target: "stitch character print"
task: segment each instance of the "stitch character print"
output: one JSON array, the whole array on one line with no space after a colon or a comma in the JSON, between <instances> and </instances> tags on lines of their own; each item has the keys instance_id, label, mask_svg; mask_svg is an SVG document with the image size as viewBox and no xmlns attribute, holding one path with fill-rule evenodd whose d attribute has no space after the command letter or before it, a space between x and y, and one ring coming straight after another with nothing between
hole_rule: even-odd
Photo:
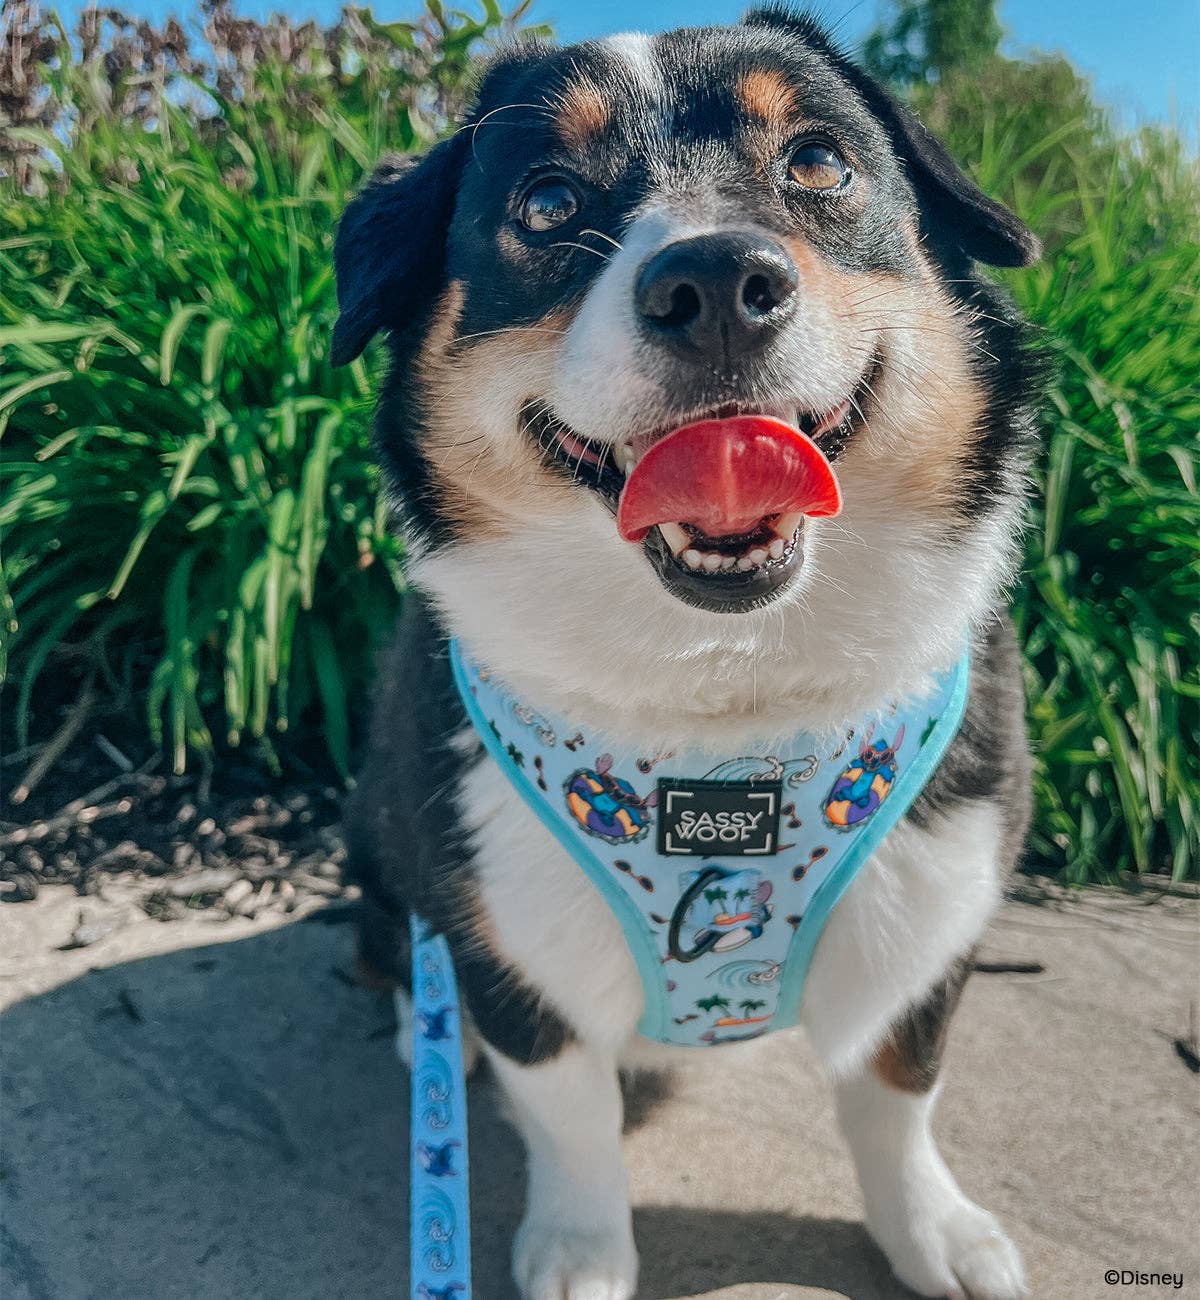
<instances>
[{"instance_id":1,"label":"stitch character print","mask_svg":"<svg viewBox=\"0 0 1200 1300\"><path fill-rule=\"evenodd\" d=\"M884 738L872 742L873 724L868 729L860 745L859 757L842 771L836 779L825 801L823 811L828 824L843 830L852 830L869 818L887 798L895 781L898 768L897 754L904 741L905 727L902 723L890 745Z\"/></svg>"},{"instance_id":2,"label":"stitch character print","mask_svg":"<svg viewBox=\"0 0 1200 1300\"><path fill-rule=\"evenodd\" d=\"M584 831L611 844L622 845L637 842L648 833L652 819L649 810L657 804L658 793L654 790L644 797L638 795L631 784L611 771L613 760L610 754L601 754L596 760L594 768L578 769L563 784L567 806L574 819Z\"/></svg>"}]
</instances>

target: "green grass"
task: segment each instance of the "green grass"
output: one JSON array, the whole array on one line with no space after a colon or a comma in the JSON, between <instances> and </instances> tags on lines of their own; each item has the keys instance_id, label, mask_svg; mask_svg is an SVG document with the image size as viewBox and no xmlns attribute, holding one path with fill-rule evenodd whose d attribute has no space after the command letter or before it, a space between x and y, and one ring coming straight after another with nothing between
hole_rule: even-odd
<instances>
[{"instance_id":1,"label":"green grass","mask_svg":"<svg viewBox=\"0 0 1200 1300\"><path fill-rule=\"evenodd\" d=\"M1049 333L1060 366L1046 425L1046 470L1019 608L1025 642L1028 692L1036 741L1039 815L1034 847L1048 861L1063 861L1072 879L1105 878L1119 869L1168 869L1176 880L1197 875L1198 734L1196 700L1200 529L1195 432L1200 422L1200 247L1193 241L1151 249L1135 242L1133 215L1146 208L1153 175L1131 157L1127 166L1114 166L1106 191L1088 206L1085 228L1051 262L1018 282L1019 299Z\"/></svg>"},{"instance_id":2,"label":"green grass","mask_svg":"<svg viewBox=\"0 0 1200 1300\"><path fill-rule=\"evenodd\" d=\"M371 47L350 50L358 72L336 79L317 40L307 42L308 58L268 58L231 93L211 96L216 115L200 118L160 100L151 126L105 110L96 63L65 63L50 79L56 95L86 126L62 138L41 126L10 133L10 142L42 150L44 196L0 194L0 417L6 485L0 517L15 742L24 745L38 699L68 648L80 649L110 683L146 691L148 727L180 771L190 755L211 762L214 725L229 744L250 738L273 763L273 740L301 718L320 733L337 772L350 774L351 703L364 695L378 644L393 621L402 580L400 543L388 532L367 437L374 385L362 360L343 372L329 366L328 343L335 315L331 243L337 217L366 170L388 149L412 150L430 139L443 117L429 90L444 100L463 80L467 48L502 24L493 7L480 22L434 9L418 77L394 66L391 45L409 58L421 33L398 23Z\"/></svg>"},{"instance_id":3,"label":"green grass","mask_svg":"<svg viewBox=\"0 0 1200 1300\"><path fill-rule=\"evenodd\" d=\"M208 93L215 117L143 100L115 109L141 72L65 60L46 81L76 127L55 133L35 124L6 133L37 195L0 180L0 418L5 486L0 506L6 733L18 743L53 724L58 705L90 677L144 701L148 726L176 766L210 762L224 743L249 743L271 767L316 735L333 770L349 774L361 704L402 587L403 552L386 527L367 435L375 376L363 362L336 372L327 361L334 306L330 245L336 217L365 170L386 150L419 148L461 100L472 47L503 24L494 7L478 21L431 8L421 24L338 29L349 52L331 69L321 33L278 41L233 90ZM925 90L920 107L992 193L1006 197L1048 241L1046 261L1010 279L1058 363L1045 419L1044 475L1030 533L1027 580L1016 596L1037 761L1036 861L1072 880L1111 880L1124 870L1200 875L1197 423L1200 416L1199 187L1195 162L1166 131L1122 140L1109 129L1066 64L996 64L990 74Z\"/></svg>"},{"instance_id":4,"label":"green grass","mask_svg":"<svg viewBox=\"0 0 1200 1300\"><path fill-rule=\"evenodd\" d=\"M294 163L275 157L253 133L227 140L262 181L246 193L224 182L218 162L182 114L171 114L164 134L96 132L79 148L58 154L72 186L43 209L16 203L0 247L0 346L5 350L0 422L7 423L4 570L13 603L17 740L25 744L34 690L55 647L85 635L101 657L122 642L121 630L162 631L162 653L150 682L149 719L156 738L164 728L178 768L188 748L212 752L206 718L219 717L229 738L266 735L319 696L336 765L347 766L343 699L362 682L361 645L372 643L389 618L399 574L397 548L384 528L365 440L371 387L363 365L337 374L324 356L331 322L329 230L359 168L318 135L298 139ZM96 184L118 162L136 177Z\"/></svg>"},{"instance_id":5,"label":"green grass","mask_svg":"<svg viewBox=\"0 0 1200 1300\"><path fill-rule=\"evenodd\" d=\"M1027 553L1027 580L1016 596L1036 763L1037 816L1031 845L1042 866L1058 869L1071 881L1112 880L1122 871L1164 871L1181 880L1200 873L1200 653L1200 497L1197 492L1200 414L1200 169L1174 135L1156 128L1123 139L1111 131L1068 66L1057 60L1035 65L1003 64L985 91L975 79L939 88L922 105L932 125L944 131L988 192L1006 198L1048 242L1043 262L1010 278L1017 300L1042 330L1057 367L1043 424L1045 451Z\"/></svg>"}]
</instances>

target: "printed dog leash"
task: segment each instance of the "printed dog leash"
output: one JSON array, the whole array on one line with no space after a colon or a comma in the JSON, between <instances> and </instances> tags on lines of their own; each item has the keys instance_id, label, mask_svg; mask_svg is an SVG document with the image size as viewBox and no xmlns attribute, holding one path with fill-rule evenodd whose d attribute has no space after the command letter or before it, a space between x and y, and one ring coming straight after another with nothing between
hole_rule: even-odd
<instances>
[{"instance_id":1,"label":"printed dog leash","mask_svg":"<svg viewBox=\"0 0 1200 1300\"><path fill-rule=\"evenodd\" d=\"M412 1300L471 1300L467 1113L460 1012L451 957L444 938L426 933L422 920L410 914L412 953L411 1187L410 1222Z\"/></svg>"}]
</instances>

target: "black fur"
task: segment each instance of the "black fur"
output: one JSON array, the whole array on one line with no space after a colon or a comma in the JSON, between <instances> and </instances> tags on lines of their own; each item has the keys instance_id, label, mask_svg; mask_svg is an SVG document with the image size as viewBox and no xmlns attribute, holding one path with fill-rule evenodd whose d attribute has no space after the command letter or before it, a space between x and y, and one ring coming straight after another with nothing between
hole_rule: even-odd
<instances>
[{"instance_id":1,"label":"black fur","mask_svg":"<svg viewBox=\"0 0 1200 1300\"><path fill-rule=\"evenodd\" d=\"M656 38L675 108L668 144L647 122L636 86L623 86L626 73L598 41L560 50L534 45L512 47L482 77L476 104L461 129L416 164L408 159L386 159L344 217L335 253L342 315L334 335L334 362L352 359L376 331L389 331L392 363L376 426L379 452L414 529L433 547L452 541L453 531L413 439L424 418L407 374L431 304L449 280L466 289L459 333L470 336L541 321L555 309L571 309L604 268L605 240L572 230L530 233L513 220L523 190L538 175L562 170L582 186L585 212L578 225L618 239L661 167L676 168L703 185L711 212L783 236L799 236L831 263L854 272L916 273L903 228L913 218L979 342L972 358L990 405L965 465L959 524L966 525L991 508L1001 470L1033 435L1026 402L1039 377L1026 329L1002 292L974 274L972 259L1022 266L1037 257L1038 242L1018 219L983 194L909 112L843 55L815 21L781 9L755 10L740 28L681 30ZM741 146L748 128L733 89L741 74L754 68L776 68L794 81L871 179L863 206L844 205L833 218L826 203L786 195L780 184L768 185ZM616 109L608 129L581 154L573 154L554 133L550 102L581 75L613 90ZM729 378L664 361L659 379L666 394L677 390L693 408L754 397L755 366L742 365L733 390ZM497 233L508 238L508 256L497 256Z\"/></svg>"},{"instance_id":2,"label":"black fur","mask_svg":"<svg viewBox=\"0 0 1200 1300\"><path fill-rule=\"evenodd\" d=\"M961 263L963 256L997 266L1029 266L1041 256L1041 243L1016 215L987 196L964 174L940 140L929 132L911 111L846 56L829 37L819 22L810 15L797 13L784 6L768 6L750 11L744 22L792 33L831 62L856 91L872 114L886 127L897 157L904 165L920 203L921 229L935 249Z\"/></svg>"},{"instance_id":3,"label":"black fur","mask_svg":"<svg viewBox=\"0 0 1200 1300\"><path fill-rule=\"evenodd\" d=\"M988 801L999 806L1002 822L1000 874L1008 879L1018 866L1031 818L1032 800L1024 698L1015 632L1008 614L998 615L973 645L970 690L962 725L929 781L905 814L905 820L931 833L962 803ZM894 1026L876 1058L876 1069L893 1085L912 1092L926 1092L936 1083L950 1022L972 968L973 954L969 953L955 963L921 1003L909 1009Z\"/></svg>"},{"instance_id":4,"label":"black fur","mask_svg":"<svg viewBox=\"0 0 1200 1300\"><path fill-rule=\"evenodd\" d=\"M424 306L442 281L445 235L455 203L465 138L456 135L434 147L421 159L396 155L383 159L367 184L348 206L339 224L334 253L340 314L333 333L331 359L334 365L343 365L357 357L376 332L403 329Z\"/></svg>"},{"instance_id":5,"label":"black fur","mask_svg":"<svg viewBox=\"0 0 1200 1300\"><path fill-rule=\"evenodd\" d=\"M970 692L963 723L931 779L907 811L906 818L925 830L935 830L940 820L960 803L987 800L1000 804L1008 860L1002 865L1009 872L1015 867L1031 818L1030 762L1027 745L1024 696L1017 643L1010 617L1000 614L973 647Z\"/></svg>"},{"instance_id":6,"label":"black fur","mask_svg":"<svg viewBox=\"0 0 1200 1300\"><path fill-rule=\"evenodd\" d=\"M969 360L984 398L984 407L969 454L963 458L956 502L957 527L967 530L1012 496L1025 494L1024 476L1037 444L1036 404L1044 388L1048 370L1048 355L1039 345L1033 330L1020 315L1007 292L990 281L977 277L961 277L946 286L972 328L976 341Z\"/></svg>"},{"instance_id":7,"label":"black fur","mask_svg":"<svg viewBox=\"0 0 1200 1300\"><path fill-rule=\"evenodd\" d=\"M909 1092L922 1093L930 1091L937 1081L950 1023L972 969L974 953L968 953L956 961L920 1004L911 1007L896 1023L875 1058L875 1068L889 1085Z\"/></svg>"},{"instance_id":8,"label":"black fur","mask_svg":"<svg viewBox=\"0 0 1200 1300\"><path fill-rule=\"evenodd\" d=\"M451 950L461 993L479 1031L495 1047L523 1065L554 1057L573 1036L561 1018L486 943L486 932L471 924L479 912L470 848L462 832L458 794L463 774L483 757L482 745L465 758L446 743L467 723L447 659L445 638L420 596L409 593L397 638L382 669L371 737L358 788L347 805L345 823L349 854L349 877L363 888L360 955L376 973L409 988L408 909L418 899L420 917L436 932L444 934Z\"/></svg>"}]
</instances>

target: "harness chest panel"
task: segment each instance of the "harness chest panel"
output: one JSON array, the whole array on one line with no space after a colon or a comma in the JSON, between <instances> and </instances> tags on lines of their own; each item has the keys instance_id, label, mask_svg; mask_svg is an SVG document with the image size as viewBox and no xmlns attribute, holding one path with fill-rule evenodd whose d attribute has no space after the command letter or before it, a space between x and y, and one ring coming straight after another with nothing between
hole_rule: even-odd
<instances>
[{"instance_id":1,"label":"harness chest panel","mask_svg":"<svg viewBox=\"0 0 1200 1300\"><path fill-rule=\"evenodd\" d=\"M930 696L901 703L829 740L802 733L728 758L700 751L636 754L605 735L585 732L520 700L451 641L448 652L462 702L485 747L511 784L587 875L619 919L644 984L644 1010L639 1032L664 1043L701 1047L750 1038L797 1023L806 970L825 922L852 879L927 783L962 721L969 683L968 655L940 678Z\"/></svg>"}]
</instances>

